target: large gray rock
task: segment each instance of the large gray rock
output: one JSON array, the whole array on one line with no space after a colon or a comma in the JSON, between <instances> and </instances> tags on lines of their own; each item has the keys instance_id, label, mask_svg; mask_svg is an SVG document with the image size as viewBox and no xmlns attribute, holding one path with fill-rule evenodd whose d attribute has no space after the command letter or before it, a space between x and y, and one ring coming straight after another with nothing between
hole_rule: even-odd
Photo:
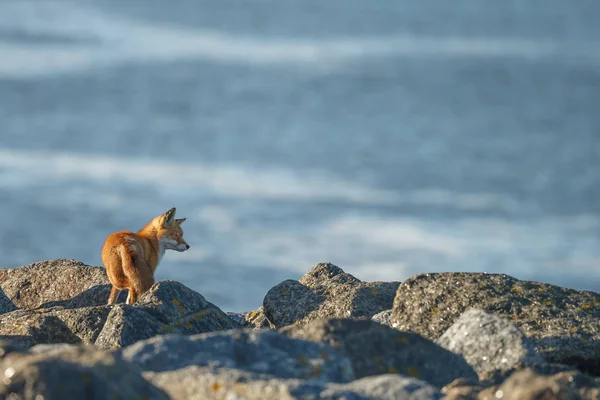
<instances>
[{"instance_id":1,"label":"large gray rock","mask_svg":"<svg viewBox=\"0 0 600 400\"><path fill-rule=\"evenodd\" d=\"M165 393L144 379L138 369L123 360L120 356L80 346L74 346L59 350L34 353L10 352L0 359L0 369L3 373L3 378L0 382L0 398L7 399L17 398L26 400L45 399L139 399L168 399Z\"/></svg>"},{"instance_id":2,"label":"large gray rock","mask_svg":"<svg viewBox=\"0 0 600 400\"><path fill-rule=\"evenodd\" d=\"M533 343L536 351L549 362L576 366L579 370L600 376L600 293L568 289L553 285L519 280L504 274L466 273L435 273L417 275L403 282L399 287L395 297L391 321L395 328L404 331L413 331L431 339L436 339L452 325L467 308L476 307L513 321Z\"/></svg>"},{"instance_id":3,"label":"large gray rock","mask_svg":"<svg viewBox=\"0 0 600 400\"><path fill-rule=\"evenodd\" d=\"M188 336L184 335L165 335L138 342L121 350L125 359L139 366L143 371L165 372L190 366L235 369L266 376L289 379L311 379L328 382L347 382L355 378L349 360L327 345L291 338L269 330L254 331L248 328Z\"/></svg>"},{"instance_id":4,"label":"large gray rock","mask_svg":"<svg viewBox=\"0 0 600 400\"><path fill-rule=\"evenodd\" d=\"M256 330L266 328L271 329L275 329L275 326L270 323L264 314L264 310L262 306L257 310L248 312L228 312L229 316L244 327L250 327Z\"/></svg>"},{"instance_id":5,"label":"large gray rock","mask_svg":"<svg viewBox=\"0 0 600 400\"><path fill-rule=\"evenodd\" d=\"M202 295L175 281L165 280L156 283L146 292L142 295L134 306L140 310L149 314L158 320L185 334L194 334L239 328L241 325L215 305L205 299Z\"/></svg>"},{"instance_id":6,"label":"large gray rock","mask_svg":"<svg viewBox=\"0 0 600 400\"><path fill-rule=\"evenodd\" d=\"M202 400L225 399L264 400L319 399L328 400L394 400L398 399L409 400L434 400L443 398L441 394L435 387L414 378L390 374L364 378L343 384L309 380L275 378L239 370L229 369L213 369L206 367L189 366L175 371L157 372L143 372L146 379L163 389L173 400Z\"/></svg>"},{"instance_id":7,"label":"large gray rock","mask_svg":"<svg viewBox=\"0 0 600 400\"><path fill-rule=\"evenodd\" d=\"M363 282L334 265L329 263L319 263L297 281L293 280L287 280L273 287L266 295L263 301L264 314L276 328L328 317L341 318L371 318L374 314L391 308L399 282Z\"/></svg>"},{"instance_id":8,"label":"large gray rock","mask_svg":"<svg viewBox=\"0 0 600 400\"><path fill-rule=\"evenodd\" d=\"M373 399L384 400L436 400L444 397L435 387L415 378L398 375L386 374L387 375L372 376L359 379L347 384L335 384L320 393L318 398L331 400L344 399L361 399L369 400Z\"/></svg>"},{"instance_id":9,"label":"large gray rock","mask_svg":"<svg viewBox=\"0 0 600 400\"><path fill-rule=\"evenodd\" d=\"M578 400L600 400L600 381L578 371L565 371L557 373L540 373L528 367L514 372L499 384L490 384L486 382L481 382L473 384L468 382L456 382L441 390L445 395L444 399L451 400L479 399L484 400L491 399L514 400L565 400L569 399Z\"/></svg>"},{"instance_id":10,"label":"large gray rock","mask_svg":"<svg viewBox=\"0 0 600 400\"><path fill-rule=\"evenodd\" d=\"M95 343L98 347L106 349L120 348L157 335L176 333L189 335L238 328L242 326L213 304L209 302L200 294L175 281L158 281L150 289L139 298L137 303L133 305L119 304L113 306Z\"/></svg>"},{"instance_id":11,"label":"large gray rock","mask_svg":"<svg viewBox=\"0 0 600 400\"><path fill-rule=\"evenodd\" d=\"M65 309L57 307L49 309L23 310L17 310L0 316L0 337L10 338L27 346L43 343L76 343L93 344L101 330L108 315L108 307L90 307L75 309Z\"/></svg>"},{"instance_id":12,"label":"large gray rock","mask_svg":"<svg viewBox=\"0 0 600 400\"><path fill-rule=\"evenodd\" d=\"M408 332L401 332L369 320L337 319L320 319L304 324L282 328L280 332L291 337L327 344L339 350L350 359L355 374L358 378L389 373L395 373L418 378L440 388L458 378L477 378L474 370L467 364L463 358L416 334Z\"/></svg>"},{"instance_id":13,"label":"large gray rock","mask_svg":"<svg viewBox=\"0 0 600 400\"><path fill-rule=\"evenodd\" d=\"M67 301L83 293L94 286L110 284L104 268L88 266L78 261L67 259L60 259L56 260L42 261L12 269L0 269L0 287L5 294L18 308L27 309L33 309L45 305L49 306L60 305L56 302ZM102 302L96 301L92 304L82 304L82 306L90 306L106 304L108 292Z\"/></svg>"},{"instance_id":14,"label":"large gray rock","mask_svg":"<svg viewBox=\"0 0 600 400\"><path fill-rule=\"evenodd\" d=\"M373 321L381 324L387 326L391 327L393 325L392 324L390 320L392 312L392 310L390 309L378 313L374 315L371 319Z\"/></svg>"},{"instance_id":15,"label":"large gray rock","mask_svg":"<svg viewBox=\"0 0 600 400\"><path fill-rule=\"evenodd\" d=\"M545 360L536 352L531 342L515 324L508 320L480 309L467 309L444 334L434 341L442 347L462 356L475 370L481 379L487 378L492 372L509 370L517 365L537 365L544 364Z\"/></svg>"},{"instance_id":16,"label":"large gray rock","mask_svg":"<svg viewBox=\"0 0 600 400\"><path fill-rule=\"evenodd\" d=\"M100 298L97 294L102 287L97 286L74 298L62 301L62 306L14 311L0 315L0 338L10 338L21 342L26 346L47 343L75 343L94 344L105 349L119 348L156 335L171 333L194 334L236 328L240 326L225 313L197 293L177 282L169 281L162 281L154 284L150 290L143 295L135 305L116 304L91 307L77 307L89 303L85 298Z\"/></svg>"},{"instance_id":17,"label":"large gray rock","mask_svg":"<svg viewBox=\"0 0 600 400\"><path fill-rule=\"evenodd\" d=\"M1 288L0 289L0 315L13 311L18 309L16 305L8 298Z\"/></svg>"},{"instance_id":18,"label":"large gray rock","mask_svg":"<svg viewBox=\"0 0 600 400\"><path fill-rule=\"evenodd\" d=\"M133 306L124 304L116 304L110 311L103 327L99 333L95 342L96 346L102 349L116 349L127 346L141 340L150 338L157 335L170 333L174 331L180 333L179 330L175 329L171 326L163 323L159 321L151 315Z\"/></svg>"},{"instance_id":19,"label":"large gray rock","mask_svg":"<svg viewBox=\"0 0 600 400\"><path fill-rule=\"evenodd\" d=\"M91 287L85 291L68 300L54 301L48 302L43 305L44 308L55 307L60 307L69 309L96 306L102 306L107 305L107 302L112 285L108 284L96 285ZM117 299L117 303L125 303L127 296L127 290L123 290L119 295Z\"/></svg>"}]
</instances>

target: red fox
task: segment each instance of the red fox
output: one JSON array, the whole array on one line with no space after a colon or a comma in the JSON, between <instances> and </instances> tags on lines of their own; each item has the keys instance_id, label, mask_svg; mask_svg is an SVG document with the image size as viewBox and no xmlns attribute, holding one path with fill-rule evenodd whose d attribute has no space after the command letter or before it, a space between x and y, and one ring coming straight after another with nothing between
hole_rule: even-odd
<instances>
[{"instance_id":1,"label":"red fox","mask_svg":"<svg viewBox=\"0 0 600 400\"><path fill-rule=\"evenodd\" d=\"M108 304L115 303L120 292L128 288L127 304L135 304L139 296L149 289L154 283L154 273L166 249L182 252L190 248L184 239L181 225L187 218L175 219L176 208L172 208L163 214L156 217L136 233L129 231L122 231L113 233L108 236L103 245L101 255L107 274L112 286L108 300Z\"/></svg>"}]
</instances>

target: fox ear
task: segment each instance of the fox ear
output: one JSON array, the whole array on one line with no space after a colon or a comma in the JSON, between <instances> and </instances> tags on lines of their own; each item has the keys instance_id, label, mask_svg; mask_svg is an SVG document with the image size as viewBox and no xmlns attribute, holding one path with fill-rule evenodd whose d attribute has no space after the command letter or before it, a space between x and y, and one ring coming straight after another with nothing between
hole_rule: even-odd
<instances>
[{"instance_id":1,"label":"fox ear","mask_svg":"<svg viewBox=\"0 0 600 400\"><path fill-rule=\"evenodd\" d=\"M182 218L180 219L176 219L175 222L180 225L184 222L185 222L186 218Z\"/></svg>"},{"instance_id":2,"label":"fox ear","mask_svg":"<svg viewBox=\"0 0 600 400\"><path fill-rule=\"evenodd\" d=\"M168 227L172 225L175 220L176 209L177 208L173 207L164 214L164 220L163 225L164 227Z\"/></svg>"}]
</instances>

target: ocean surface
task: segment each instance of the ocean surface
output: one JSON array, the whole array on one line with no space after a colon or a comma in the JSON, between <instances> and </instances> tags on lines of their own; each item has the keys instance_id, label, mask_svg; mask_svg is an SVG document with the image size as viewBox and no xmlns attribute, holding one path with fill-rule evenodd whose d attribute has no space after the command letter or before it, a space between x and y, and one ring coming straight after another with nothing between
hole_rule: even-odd
<instances>
[{"instance_id":1,"label":"ocean surface","mask_svg":"<svg viewBox=\"0 0 600 400\"><path fill-rule=\"evenodd\" d=\"M285 279L296 279L318 262L330 261L362 280L403 280L417 273L448 271L492 272L600 292L600 4L596 1L456 0L452 1L328 0L44 1L0 1L0 267L15 267L46 259L72 258L100 266L100 247L110 231L141 228L148 220L174 206L187 221L183 227L190 251L165 254L155 278L179 280L228 312L255 309L271 287Z\"/></svg>"}]
</instances>

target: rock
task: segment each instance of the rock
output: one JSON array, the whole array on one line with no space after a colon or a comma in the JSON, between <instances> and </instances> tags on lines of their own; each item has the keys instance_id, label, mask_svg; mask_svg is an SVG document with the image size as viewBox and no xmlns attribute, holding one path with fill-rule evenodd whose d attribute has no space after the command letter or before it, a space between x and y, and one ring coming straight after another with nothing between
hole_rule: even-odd
<instances>
[{"instance_id":1,"label":"rock","mask_svg":"<svg viewBox=\"0 0 600 400\"><path fill-rule=\"evenodd\" d=\"M63 352L68 351L75 351L80 348L80 345L75 344L61 343L54 344L38 344L33 346L27 350L29 354L40 354L44 353L54 355L58 355Z\"/></svg>"},{"instance_id":2,"label":"rock","mask_svg":"<svg viewBox=\"0 0 600 400\"><path fill-rule=\"evenodd\" d=\"M104 268L88 266L78 261L67 259L57 259L59 260L42 261L12 269L0 269L0 287L5 294L18 308L27 309L33 309L43 306L47 303L54 303L47 306L56 305L56 302L69 300L95 286L109 284ZM88 306L106 304L106 298L102 303L84 304Z\"/></svg>"},{"instance_id":3,"label":"rock","mask_svg":"<svg viewBox=\"0 0 600 400\"><path fill-rule=\"evenodd\" d=\"M110 349L125 346L156 335L171 333L193 334L235 328L241 326L211 303L206 301L203 296L176 282L163 281L157 283L132 306L123 304L88 307L75 307L80 304L87 304L84 293L74 299L62 301L63 306L30 310L18 310L0 315L0 338L10 338L21 342L25 347L37 344L74 343L95 344L101 348ZM89 298L94 298L99 286L88 290Z\"/></svg>"},{"instance_id":4,"label":"rock","mask_svg":"<svg viewBox=\"0 0 600 400\"><path fill-rule=\"evenodd\" d=\"M103 285L97 285L92 287L70 299L66 300L48 302L43 305L45 308L58 306L69 309L96 306L103 306L107 305L107 301L111 288L111 284L107 284ZM117 303L125 303L127 295L127 290L123 290L119 295L117 299Z\"/></svg>"},{"instance_id":5,"label":"rock","mask_svg":"<svg viewBox=\"0 0 600 400\"><path fill-rule=\"evenodd\" d=\"M431 339L436 339L453 324L468 307L476 307L513 321L532 342L537 352L548 362L576 366L581 371L600 376L600 293L568 289L553 285L519 280L504 274L466 273L436 273L415 275L399 286L394 302L391 321L396 329L415 332Z\"/></svg>"},{"instance_id":6,"label":"rock","mask_svg":"<svg viewBox=\"0 0 600 400\"><path fill-rule=\"evenodd\" d=\"M265 328L274 329L276 328L270 323L264 314L264 310L262 306L257 309L257 310L248 312L232 313L228 313L229 316L237 322L243 327L248 327L252 328L256 330Z\"/></svg>"},{"instance_id":7,"label":"rock","mask_svg":"<svg viewBox=\"0 0 600 400\"><path fill-rule=\"evenodd\" d=\"M391 321L390 320L392 312L392 310L391 309L380 312L374 315L371 319L372 320L383 325L391 327L392 325Z\"/></svg>"},{"instance_id":8,"label":"rock","mask_svg":"<svg viewBox=\"0 0 600 400\"><path fill-rule=\"evenodd\" d=\"M249 312L226 312L227 315L236 323L241 326L245 325L246 320L246 316Z\"/></svg>"},{"instance_id":9,"label":"rock","mask_svg":"<svg viewBox=\"0 0 600 400\"><path fill-rule=\"evenodd\" d=\"M35 354L9 353L0 359L0 368L3 372L3 378L0 384L0 398L7 399L17 398L29 400L40 399L133 399L168 399L167 395L143 378L138 369L123 360L117 355L79 346L57 351L48 351Z\"/></svg>"},{"instance_id":10,"label":"rock","mask_svg":"<svg viewBox=\"0 0 600 400\"><path fill-rule=\"evenodd\" d=\"M88 307L76 309L64 309L57 307L48 309L26 310L17 310L0 316L0 336L12 339L27 347L37 344L47 343L76 343L93 344L105 323L109 309L105 307Z\"/></svg>"},{"instance_id":11,"label":"rock","mask_svg":"<svg viewBox=\"0 0 600 400\"><path fill-rule=\"evenodd\" d=\"M497 398L499 396L504 399L521 399L525 400L548 399L554 399L558 400L569 399L592 399L596 400L600 398L600 385L590 377L583 374L577 371L567 372L563 372L550 376L540 375L528 369L513 374L501 385L492 387L484 390L480 393L480 397L488 397L492 395Z\"/></svg>"},{"instance_id":12,"label":"rock","mask_svg":"<svg viewBox=\"0 0 600 400\"><path fill-rule=\"evenodd\" d=\"M133 306L124 304L115 304L107 317L106 321L95 342L96 346L102 349L114 349L124 347L134 343L140 340L147 339L157 335L171 333L174 329L172 326L162 323L149 314ZM177 329L176 332L180 333Z\"/></svg>"},{"instance_id":13,"label":"rock","mask_svg":"<svg viewBox=\"0 0 600 400\"><path fill-rule=\"evenodd\" d=\"M474 370L467 364L463 358L416 334L408 332L401 332L369 320L337 319L320 319L304 324L282 328L280 332L290 337L303 339L318 343L324 343L337 349L350 359L355 374L358 378L389 373L394 373L418 378L440 388L458 378L477 378Z\"/></svg>"},{"instance_id":14,"label":"rock","mask_svg":"<svg viewBox=\"0 0 600 400\"><path fill-rule=\"evenodd\" d=\"M190 289L178 282L170 280L156 282L147 292L142 295L134 306L140 310L149 314L158 320L177 329L185 334L193 334L238 328L242 326L232 319L224 312L212 303L207 301L202 295Z\"/></svg>"},{"instance_id":15,"label":"rock","mask_svg":"<svg viewBox=\"0 0 600 400\"><path fill-rule=\"evenodd\" d=\"M0 339L0 359L7 354L13 352L26 352L30 345L25 345L22 340L18 340L14 337L4 337Z\"/></svg>"},{"instance_id":16,"label":"rock","mask_svg":"<svg viewBox=\"0 0 600 400\"><path fill-rule=\"evenodd\" d=\"M392 307L393 301L399 282L362 282L331 263L320 263L314 267L298 281L292 280L287 280L275 286L268 292L263 301L264 313L267 319L277 328L298 323L304 323L315 319L332 317L337 318L370 318L375 314Z\"/></svg>"},{"instance_id":17,"label":"rock","mask_svg":"<svg viewBox=\"0 0 600 400\"><path fill-rule=\"evenodd\" d=\"M158 373L154 372L144 372L144 376L150 381L162 389L174 400L191 400L232 399L242 398L246 400L328 399L333 400L343 399L350 400L394 400L398 399L417 400L441 399L442 395L436 388L414 378L391 374L364 378L345 384L329 383L311 380L289 379L281 379L258 375L243 371L231 369L220 369L216 370L205 367L189 366L178 370Z\"/></svg>"},{"instance_id":18,"label":"rock","mask_svg":"<svg viewBox=\"0 0 600 400\"><path fill-rule=\"evenodd\" d=\"M326 399L335 400L343 398L348 399L354 398L359 399L398 400L396 399L411 400L433 400L440 399L444 396L434 387L421 380L415 378L391 374L382 375L362 378L347 384L342 384L330 385L330 387L320 393L319 399ZM358 397L351 397L355 395Z\"/></svg>"},{"instance_id":19,"label":"rock","mask_svg":"<svg viewBox=\"0 0 600 400\"><path fill-rule=\"evenodd\" d=\"M139 342L120 350L125 359L137 365L144 371L165 372L190 366L207 367L214 369L235 369L266 376L288 379L310 379L327 382L348 382L354 378L349 360L327 345L291 338L269 330L252 331L250 328L188 336L174 334L159 336Z\"/></svg>"},{"instance_id":20,"label":"rock","mask_svg":"<svg viewBox=\"0 0 600 400\"><path fill-rule=\"evenodd\" d=\"M600 398L600 382L578 371L571 371L548 375L538 373L529 368L526 368L512 373L501 385L489 385L482 383L472 385L468 383L450 385L442 390L448 400L471 399L536 400L542 399L547 400L563 400L567 399L590 400L596 400Z\"/></svg>"},{"instance_id":21,"label":"rock","mask_svg":"<svg viewBox=\"0 0 600 400\"><path fill-rule=\"evenodd\" d=\"M165 391L172 400L196 400L231 399L258 400L287 400L299 398L291 395L303 382L299 380L287 380L279 379L239 370L224 368L216 369L192 365L172 371L157 372L149 371L143 372L143 376L150 382ZM324 384L315 383L320 389ZM311 393L319 393L314 388Z\"/></svg>"},{"instance_id":22,"label":"rock","mask_svg":"<svg viewBox=\"0 0 600 400\"><path fill-rule=\"evenodd\" d=\"M157 335L176 333L189 335L238 328L242 326L213 304L209 302L200 294L175 281L158 281L150 289L139 298L137 303L133 305L119 304L114 305L107 318L106 322L95 343L99 347L105 349L112 349L128 346L138 341L150 338Z\"/></svg>"},{"instance_id":23,"label":"rock","mask_svg":"<svg viewBox=\"0 0 600 400\"><path fill-rule=\"evenodd\" d=\"M545 360L536 352L532 344L518 327L508 320L504 319L480 309L467 309L444 334L434 341L446 349L462 356L475 370L481 379L498 370L502 371L511 369L516 365L544 364Z\"/></svg>"},{"instance_id":24,"label":"rock","mask_svg":"<svg viewBox=\"0 0 600 400\"><path fill-rule=\"evenodd\" d=\"M0 315L13 311L18 309L14 303L10 300L2 290L0 287Z\"/></svg>"}]
</instances>

